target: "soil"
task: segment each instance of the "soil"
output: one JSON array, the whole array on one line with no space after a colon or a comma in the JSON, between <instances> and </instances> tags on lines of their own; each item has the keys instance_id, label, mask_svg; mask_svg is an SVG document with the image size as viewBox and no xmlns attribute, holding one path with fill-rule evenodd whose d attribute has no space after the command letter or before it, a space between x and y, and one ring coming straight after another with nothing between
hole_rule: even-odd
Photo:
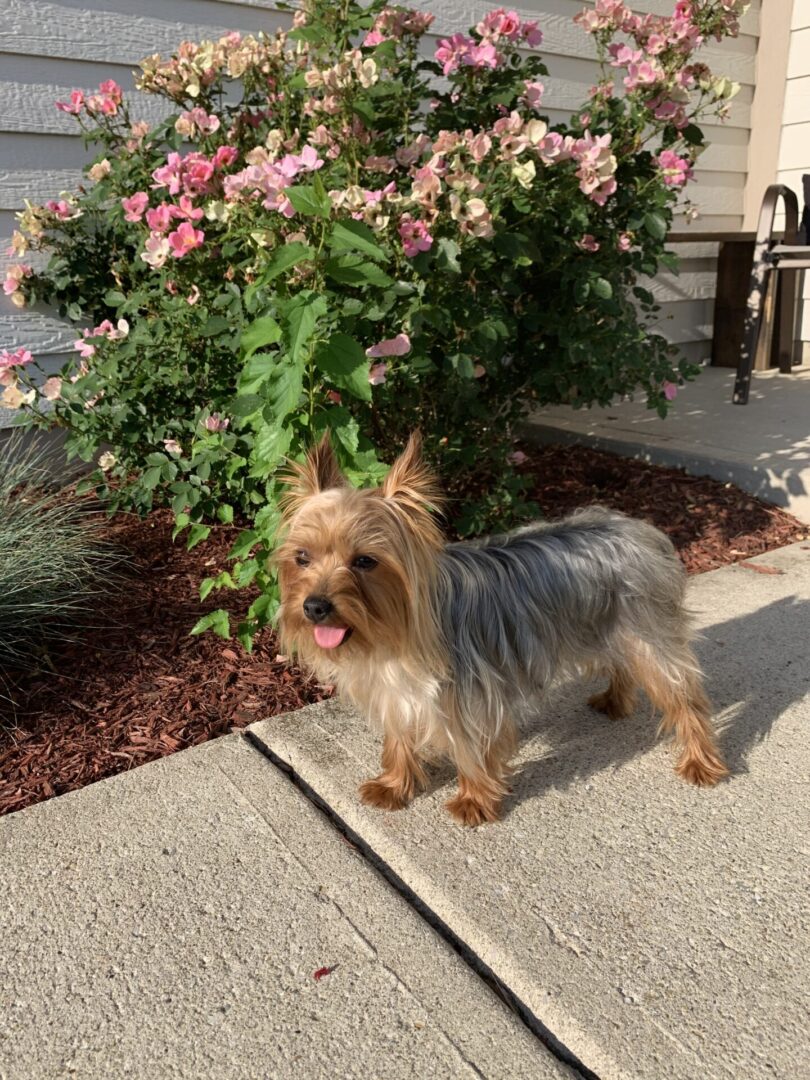
<instances>
[{"instance_id":1,"label":"soil","mask_svg":"<svg viewBox=\"0 0 810 1080\"><path fill-rule=\"evenodd\" d=\"M169 511L155 511L145 521L121 514L105 527L109 539L129 555L129 571L122 587L75 641L55 647L39 671L16 678L6 673L15 706L0 700L0 814L9 813L272 716L330 696L331 688L318 685L279 653L275 637L269 629L259 636L252 654L209 633L190 638L189 630L201 615L221 605L237 616L251 603L251 595L220 592L201 605L196 596L200 581L227 567L227 554L238 529L219 526L207 542L190 551L171 540L172 522ZM531 494L545 517L556 518L579 506L597 503L648 520L670 535L689 573L700 573L806 538L807 529L794 518L730 485L576 446L553 446L537 449L524 448L527 458L520 468L531 480Z\"/></svg>"}]
</instances>

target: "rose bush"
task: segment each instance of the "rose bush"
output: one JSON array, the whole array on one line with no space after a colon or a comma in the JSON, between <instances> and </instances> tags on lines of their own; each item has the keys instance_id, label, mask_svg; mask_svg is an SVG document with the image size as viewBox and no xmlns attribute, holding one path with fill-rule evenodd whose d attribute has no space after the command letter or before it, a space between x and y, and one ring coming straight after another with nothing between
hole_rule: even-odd
<instances>
[{"instance_id":1,"label":"rose bush","mask_svg":"<svg viewBox=\"0 0 810 1080\"><path fill-rule=\"evenodd\" d=\"M3 288L19 306L44 301L81 326L75 361L36 389L30 351L0 353L4 403L21 409L31 424L66 426L70 452L88 460L103 447L92 482L113 508L170 503L191 544L202 541L215 523L246 517L250 525L234 550L235 566L203 588L259 582L263 594L238 632L246 642L275 608L268 556L276 523L277 468L329 429L347 475L360 484L377 479L410 430L418 425L450 491L478 491L457 517L461 531L476 532L519 511L520 489L511 471L510 431L528 402L590 404L640 389L661 413L691 369L652 327L658 309L640 279L676 262L664 247L672 212L704 143L697 120L709 111L724 113L736 87L693 58L703 41L737 33L742 0L678 0L671 17L636 16L619 0L596 0L576 20L595 41L603 77L567 125L544 119L540 27L501 8L473 28L426 45L433 16L383 4L305 0L288 32L182 44L173 57L144 59L138 90L165 99L169 116L155 127L135 120L114 81L58 104L101 150L80 190L22 212L12 248L22 258L30 248L52 252L42 272L22 262L11 268ZM215 630L228 633L225 614L210 619Z\"/></svg>"}]
</instances>

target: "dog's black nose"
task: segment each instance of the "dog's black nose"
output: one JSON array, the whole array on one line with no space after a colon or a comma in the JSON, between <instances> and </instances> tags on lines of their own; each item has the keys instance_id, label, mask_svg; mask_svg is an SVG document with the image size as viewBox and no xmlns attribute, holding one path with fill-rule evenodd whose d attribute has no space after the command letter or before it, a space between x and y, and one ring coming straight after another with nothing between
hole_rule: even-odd
<instances>
[{"instance_id":1,"label":"dog's black nose","mask_svg":"<svg viewBox=\"0 0 810 1080\"><path fill-rule=\"evenodd\" d=\"M303 605L304 613L309 620L314 623L321 623L334 609L334 605L326 598L321 596L311 595L304 600Z\"/></svg>"}]
</instances>

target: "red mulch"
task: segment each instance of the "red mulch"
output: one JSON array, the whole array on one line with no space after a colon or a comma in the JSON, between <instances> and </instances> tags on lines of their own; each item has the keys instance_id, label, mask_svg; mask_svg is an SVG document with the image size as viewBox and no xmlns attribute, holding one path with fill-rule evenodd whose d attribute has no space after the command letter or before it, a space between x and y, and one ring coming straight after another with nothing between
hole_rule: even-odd
<instances>
[{"instance_id":1,"label":"red mulch","mask_svg":"<svg viewBox=\"0 0 810 1080\"><path fill-rule=\"evenodd\" d=\"M523 448L529 457L519 470L534 477L530 495L546 518L556 518L584 505L599 504L651 522L671 538L689 574L700 573L746 559L805 538L810 530L786 512L750 496L733 485L707 478L689 476L681 470L660 467L584 447L555 445L539 448Z\"/></svg>"},{"instance_id":2,"label":"red mulch","mask_svg":"<svg viewBox=\"0 0 810 1080\"><path fill-rule=\"evenodd\" d=\"M226 555L238 530L220 527L207 542L190 552L171 542L171 514L158 510L145 521L121 515L108 525L109 538L130 554L133 571L92 628L84 629L76 643L51 650L52 669L20 678L14 688L15 709L0 700L0 814L14 811L247 725L256 719L288 711L329 696L329 692L278 655L276 639L269 630L260 635L253 654L210 634L192 638L188 632L200 615L221 605L235 614L245 610L252 597L223 591L201 604L196 600L199 581L227 567ZM797 520L729 485L579 447L553 446L530 450L521 471L534 476L531 495L546 516L555 517L588 503L599 503L651 521L670 535L690 573L697 573L756 555L805 537L807 531Z\"/></svg>"}]
</instances>

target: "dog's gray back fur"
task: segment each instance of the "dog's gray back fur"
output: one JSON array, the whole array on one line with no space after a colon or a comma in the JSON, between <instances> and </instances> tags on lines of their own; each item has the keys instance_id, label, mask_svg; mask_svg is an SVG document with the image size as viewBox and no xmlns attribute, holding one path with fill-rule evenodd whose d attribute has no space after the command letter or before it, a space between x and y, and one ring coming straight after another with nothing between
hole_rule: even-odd
<instances>
[{"instance_id":1,"label":"dog's gray back fur","mask_svg":"<svg viewBox=\"0 0 810 1080\"><path fill-rule=\"evenodd\" d=\"M459 699L465 702L479 701L487 710L500 712L508 698L526 698L547 685L555 675L581 669L595 662L609 666L611 654L620 659L623 646L635 637L661 650L682 645L686 634L683 604L685 575L669 538L650 525L594 506L555 523L540 523L479 542L449 544L440 556L437 604Z\"/></svg>"}]
</instances>

